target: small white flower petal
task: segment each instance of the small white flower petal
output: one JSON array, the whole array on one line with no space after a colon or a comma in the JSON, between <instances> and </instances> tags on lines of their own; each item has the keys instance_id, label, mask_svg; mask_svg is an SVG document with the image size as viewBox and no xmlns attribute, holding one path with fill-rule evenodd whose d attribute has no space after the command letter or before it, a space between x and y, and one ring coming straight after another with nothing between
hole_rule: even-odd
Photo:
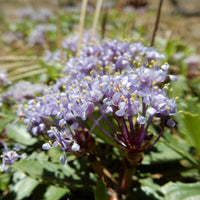
<instances>
[{"instance_id":1,"label":"small white flower petal","mask_svg":"<svg viewBox=\"0 0 200 200\"><path fill-rule=\"evenodd\" d=\"M173 75L169 75L170 80L173 81L177 81L177 76Z\"/></svg>"},{"instance_id":2,"label":"small white flower petal","mask_svg":"<svg viewBox=\"0 0 200 200\"><path fill-rule=\"evenodd\" d=\"M146 122L146 118L140 115L137 117L137 120L138 124L145 124Z\"/></svg>"},{"instance_id":3,"label":"small white flower petal","mask_svg":"<svg viewBox=\"0 0 200 200\"><path fill-rule=\"evenodd\" d=\"M74 142L71 148L72 151L79 151L80 147L77 143Z\"/></svg>"},{"instance_id":4,"label":"small white flower petal","mask_svg":"<svg viewBox=\"0 0 200 200\"><path fill-rule=\"evenodd\" d=\"M161 70L162 68L165 72L166 71L169 69L169 65L167 64L168 65L165 64L161 66Z\"/></svg>"},{"instance_id":5,"label":"small white flower petal","mask_svg":"<svg viewBox=\"0 0 200 200\"><path fill-rule=\"evenodd\" d=\"M42 145L42 149L47 150L49 150L51 147L52 146L48 143L46 143Z\"/></svg>"},{"instance_id":6,"label":"small white flower petal","mask_svg":"<svg viewBox=\"0 0 200 200\"><path fill-rule=\"evenodd\" d=\"M155 109L151 107L147 109L147 114L151 116L155 115L157 111L155 110L157 109Z\"/></svg>"}]
</instances>

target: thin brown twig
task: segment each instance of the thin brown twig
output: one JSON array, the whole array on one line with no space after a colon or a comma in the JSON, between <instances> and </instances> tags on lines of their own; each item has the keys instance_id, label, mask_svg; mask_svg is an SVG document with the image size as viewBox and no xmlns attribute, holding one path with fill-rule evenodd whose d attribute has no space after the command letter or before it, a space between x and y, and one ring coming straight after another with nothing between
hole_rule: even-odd
<instances>
[{"instance_id":1,"label":"thin brown twig","mask_svg":"<svg viewBox=\"0 0 200 200\"><path fill-rule=\"evenodd\" d=\"M155 24L153 33L150 46L153 46L154 44L154 42L156 34L158 28L159 22L161 11L162 6L163 2L163 0L160 0L158 10Z\"/></svg>"},{"instance_id":2,"label":"thin brown twig","mask_svg":"<svg viewBox=\"0 0 200 200\"><path fill-rule=\"evenodd\" d=\"M108 20L108 11L106 10L105 12L104 10L103 17L101 25L101 40L103 40L105 36L106 29L106 25Z\"/></svg>"}]
</instances>

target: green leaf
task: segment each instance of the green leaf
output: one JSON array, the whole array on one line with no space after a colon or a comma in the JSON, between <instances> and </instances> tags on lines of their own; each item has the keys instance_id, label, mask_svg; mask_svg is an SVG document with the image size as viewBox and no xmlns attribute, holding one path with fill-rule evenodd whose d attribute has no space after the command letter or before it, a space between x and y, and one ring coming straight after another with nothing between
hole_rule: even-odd
<instances>
[{"instance_id":1,"label":"green leaf","mask_svg":"<svg viewBox=\"0 0 200 200\"><path fill-rule=\"evenodd\" d=\"M185 76L180 75L176 78L178 78L176 82L171 82L170 87L173 88L173 92L174 96L178 96L179 98L183 97L184 93L184 92L187 88L187 80Z\"/></svg>"},{"instance_id":2,"label":"green leaf","mask_svg":"<svg viewBox=\"0 0 200 200\"><path fill-rule=\"evenodd\" d=\"M175 135L171 134L169 129L168 129L164 132L163 137L160 138L158 142L155 146L158 151L158 152L151 151L150 154L151 155L145 155L143 162L143 164L149 165L153 162L155 163L166 162L176 160L186 159L192 164L196 167L199 168L199 164L193 157L189 152L191 147L191 146L188 142L177 135ZM149 130L150 130L155 133L157 132L155 128L152 126L151 125Z\"/></svg>"},{"instance_id":3,"label":"green leaf","mask_svg":"<svg viewBox=\"0 0 200 200\"><path fill-rule=\"evenodd\" d=\"M171 58L176 51L176 47L177 43L175 41L172 40L168 41L168 42L165 48L165 53L168 59Z\"/></svg>"},{"instance_id":4,"label":"green leaf","mask_svg":"<svg viewBox=\"0 0 200 200\"><path fill-rule=\"evenodd\" d=\"M8 188L8 184L10 179L10 174L6 173L4 174L0 174L0 190L4 191L5 190Z\"/></svg>"},{"instance_id":5,"label":"green leaf","mask_svg":"<svg viewBox=\"0 0 200 200\"><path fill-rule=\"evenodd\" d=\"M155 183L154 182L152 179L153 178L146 178L144 179L140 179L139 181L141 185L141 190L145 192L145 195L152 197L153 197L154 200L159 200L163 199L163 198L159 196L157 192L161 190L161 187Z\"/></svg>"},{"instance_id":6,"label":"green leaf","mask_svg":"<svg viewBox=\"0 0 200 200\"><path fill-rule=\"evenodd\" d=\"M4 111L2 112L0 112L0 121L1 119L0 128L0 133L2 133L8 126L8 124L12 123L16 118L16 114L12 112Z\"/></svg>"},{"instance_id":7,"label":"green leaf","mask_svg":"<svg viewBox=\"0 0 200 200\"><path fill-rule=\"evenodd\" d=\"M187 98L178 100L177 102L178 110L182 110L186 112L189 112L195 114L199 114L200 112L200 104L198 103L199 99L197 97L193 97L189 96ZM175 115L175 117L176 117L181 115Z\"/></svg>"},{"instance_id":8,"label":"green leaf","mask_svg":"<svg viewBox=\"0 0 200 200\"><path fill-rule=\"evenodd\" d=\"M94 191L95 200L108 200L108 196L105 182L102 180L101 180L97 182L96 187Z\"/></svg>"},{"instance_id":9,"label":"green leaf","mask_svg":"<svg viewBox=\"0 0 200 200\"><path fill-rule=\"evenodd\" d=\"M198 78L194 79L189 82L189 84L193 89L195 94L196 93L200 98L200 79Z\"/></svg>"},{"instance_id":10,"label":"green leaf","mask_svg":"<svg viewBox=\"0 0 200 200\"><path fill-rule=\"evenodd\" d=\"M171 134L167 131L165 131L163 135L165 136L163 137L161 137L158 142L155 146L155 149L156 147L157 151L150 151L150 154L147 155L146 154L142 163L147 165L151 165L153 163L161 163L170 162L176 160L180 160L183 158L182 155L181 155L172 148L173 146L174 148L174 141L171 145L171 139L170 141L168 140L168 136L166 141L166 139L163 138L165 137L170 135ZM172 141L173 140L174 140L176 144L180 142L177 140L178 139L173 137ZM187 145L187 151L189 145ZM152 126L151 129L152 130L153 130ZM153 132L156 132L156 130L154 129L155 131ZM185 149L184 153L186 151ZM171 138L170 136L170 140ZM170 145L168 145L169 143Z\"/></svg>"},{"instance_id":11,"label":"green leaf","mask_svg":"<svg viewBox=\"0 0 200 200\"><path fill-rule=\"evenodd\" d=\"M187 137L191 144L192 145L196 148L199 153L200 153L200 138L199 131L200 119L200 115L198 114L194 114L187 112L183 112L182 118L183 118L184 125L185 131L183 132L187 133L184 135Z\"/></svg>"},{"instance_id":12,"label":"green leaf","mask_svg":"<svg viewBox=\"0 0 200 200\"><path fill-rule=\"evenodd\" d=\"M164 199L167 200L199 200L200 198L200 182L194 183L186 183L188 184L182 183L173 183L171 182L163 186L161 191L164 193L165 197Z\"/></svg>"},{"instance_id":13,"label":"green leaf","mask_svg":"<svg viewBox=\"0 0 200 200\"><path fill-rule=\"evenodd\" d=\"M31 177L35 179L38 179L42 177L43 171L43 167L41 163L39 161L33 160L24 159L14 163L12 166L13 169L19 171L23 172L27 174Z\"/></svg>"},{"instance_id":14,"label":"green leaf","mask_svg":"<svg viewBox=\"0 0 200 200\"><path fill-rule=\"evenodd\" d=\"M30 155L28 159L33 160L37 160L41 162L47 162L49 158L45 151L43 151L39 152L39 153L35 151L36 152L34 152Z\"/></svg>"},{"instance_id":15,"label":"green leaf","mask_svg":"<svg viewBox=\"0 0 200 200\"><path fill-rule=\"evenodd\" d=\"M32 145L36 143L37 139L32 137L27 131L25 126L21 125L15 125L11 128L10 128L7 135L8 135L8 137L16 141L17 143L27 145Z\"/></svg>"},{"instance_id":16,"label":"green leaf","mask_svg":"<svg viewBox=\"0 0 200 200\"><path fill-rule=\"evenodd\" d=\"M56 148L52 148L47 151L49 152L47 152L51 161L51 162L56 163L60 162L59 158L63 155L63 151L58 147ZM76 156L72 154L68 154L70 155L67 155L67 161L68 163L76 159Z\"/></svg>"},{"instance_id":17,"label":"green leaf","mask_svg":"<svg viewBox=\"0 0 200 200\"><path fill-rule=\"evenodd\" d=\"M61 178L73 176L73 178L79 179L78 178L75 173L75 170L69 166L68 165L56 164L51 163L47 161L43 162L43 160L33 160L23 159L25 160L20 160L20 161L15 163L12 167L15 169L26 172L29 175L34 178L42 178L44 176L48 176L50 177L46 177L47 179L47 180L51 178L50 176L51 176L55 178Z\"/></svg>"},{"instance_id":18,"label":"green leaf","mask_svg":"<svg viewBox=\"0 0 200 200\"><path fill-rule=\"evenodd\" d=\"M157 184L150 178L146 178L144 179L140 179L139 181L141 185L141 190L145 192L146 198L147 200L149 196L150 199L161 200L199 200L200 198L200 182L192 183L186 183L188 184L177 182L178 183L174 183L170 182L161 187Z\"/></svg>"},{"instance_id":19,"label":"green leaf","mask_svg":"<svg viewBox=\"0 0 200 200\"><path fill-rule=\"evenodd\" d=\"M181 155L181 157L186 159L195 166L198 167L200 167L199 166L198 162L194 159L192 155L188 153L189 151L190 146L189 145L186 141L177 136L173 135L169 133L165 133L164 135L165 139L161 137L159 142L163 143L165 145L172 151L176 152L179 156L180 157ZM170 153L170 151L169 150L169 155Z\"/></svg>"},{"instance_id":20,"label":"green leaf","mask_svg":"<svg viewBox=\"0 0 200 200\"><path fill-rule=\"evenodd\" d=\"M68 191L67 189L54 186L49 186L47 190L44 195L44 199L47 200L58 200L62 197L67 193L69 193L69 189Z\"/></svg>"},{"instance_id":21,"label":"green leaf","mask_svg":"<svg viewBox=\"0 0 200 200\"><path fill-rule=\"evenodd\" d=\"M77 174L75 170L68 165L59 164L55 164L47 161L33 160L24 159L17 162L12 166L12 169L26 173L29 177L45 182L47 184L54 185L62 187L66 187L74 190L80 188L85 188L83 187L87 185L87 190L91 187L88 185L93 183L89 178L84 176L84 180Z\"/></svg>"},{"instance_id":22,"label":"green leaf","mask_svg":"<svg viewBox=\"0 0 200 200\"><path fill-rule=\"evenodd\" d=\"M16 194L16 199L19 200L26 198L24 197L28 197L30 196L32 192L36 187L39 183L39 182L29 177L26 177L16 183L12 188L11 191L12 192Z\"/></svg>"}]
</instances>

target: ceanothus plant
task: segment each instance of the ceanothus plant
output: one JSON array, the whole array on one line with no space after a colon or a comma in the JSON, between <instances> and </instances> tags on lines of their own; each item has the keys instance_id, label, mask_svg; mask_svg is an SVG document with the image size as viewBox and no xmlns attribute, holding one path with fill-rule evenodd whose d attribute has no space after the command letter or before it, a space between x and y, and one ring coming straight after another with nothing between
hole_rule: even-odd
<instances>
[{"instance_id":1,"label":"ceanothus plant","mask_svg":"<svg viewBox=\"0 0 200 200\"><path fill-rule=\"evenodd\" d=\"M166 63L160 65L158 62L165 57L153 48L146 47L141 43L130 43L126 41L121 42L116 40L105 41L100 45L92 45L88 46L81 51L78 57L71 58L64 63L63 70L63 77L57 80L53 85L46 87L44 95L29 101L24 107L21 117L26 125L28 130L35 136L42 136L46 142L41 146L45 150L55 147L59 147L64 153L59 159L64 165L67 161L66 151L81 156L94 157L93 150L95 144L94 140L96 139L95 132L97 128L101 130L101 134L104 135L125 153L126 168L121 178L123 180L118 188L121 193L125 192L129 187L132 175L137 165L141 163L144 152L152 148L163 134L165 126L175 126L175 123L171 117L177 113L176 105L176 101L171 90L171 97L167 97L169 84L166 82L169 80L175 81L176 77L168 74L169 65ZM159 135L155 135L149 132L150 125L154 123L154 119L159 120L161 128ZM105 122L106 126L101 125L101 121Z\"/></svg>"}]
</instances>

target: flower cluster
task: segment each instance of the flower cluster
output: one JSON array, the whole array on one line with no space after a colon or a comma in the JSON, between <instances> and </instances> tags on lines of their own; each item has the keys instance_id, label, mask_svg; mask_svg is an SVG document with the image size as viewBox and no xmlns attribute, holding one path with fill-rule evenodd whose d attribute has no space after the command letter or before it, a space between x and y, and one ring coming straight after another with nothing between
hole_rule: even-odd
<instances>
[{"instance_id":1,"label":"flower cluster","mask_svg":"<svg viewBox=\"0 0 200 200\"><path fill-rule=\"evenodd\" d=\"M32 99L36 97L35 93L41 94L43 93L44 87L42 84L31 84L30 82L26 81L20 81L15 84L9 87L9 89L4 92L3 92L2 96L2 100L8 103L12 103L12 102L16 103L20 103L25 100L30 99Z\"/></svg>"},{"instance_id":2,"label":"flower cluster","mask_svg":"<svg viewBox=\"0 0 200 200\"><path fill-rule=\"evenodd\" d=\"M24 153L21 155L18 154L17 151L20 151L20 145L16 145L12 150L8 151L8 149L6 145L3 141L0 141L0 142L3 146L4 148L2 156L1 154L2 161L1 159L0 169L1 173L2 171L6 172L10 172L10 166L14 164L19 158L26 158L26 154Z\"/></svg>"},{"instance_id":3,"label":"flower cluster","mask_svg":"<svg viewBox=\"0 0 200 200\"><path fill-rule=\"evenodd\" d=\"M34 26L36 27L32 30L27 39L28 39L28 44L31 46L37 45L41 45L45 44L46 40L46 33L49 32L56 32L57 29L55 25L49 24L40 24L36 26Z\"/></svg>"},{"instance_id":4,"label":"flower cluster","mask_svg":"<svg viewBox=\"0 0 200 200\"><path fill-rule=\"evenodd\" d=\"M49 9L43 8L39 8L36 10L32 8L28 8L30 7L19 10L18 15L22 18L27 18L35 21L44 22L48 20L49 18L53 16L53 14Z\"/></svg>"},{"instance_id":5,"label":"flower cluster","mask_svg":"<svg viewBox=\"0 0 200 200\"><path fill-rule=\"evenodd\" d=\"M175 80L175 77L168 74L169 65L166 63L160 66L157 61L164 57L153 48L146 47L141 43L130 43L126 41L120 42L116 40L111 41L105 41L100 45L92 45L85 48L81 51L79 57L70 58L65 64L63 68L63 77L57 80L56 83L46 88L45 95L30 101L24 107L24 112L21 117L24 118L24 122L27 126L28 130L35 136L42 135L47 142L43 145L43 149L47 149L58 146L65 152L81 151L86 148L92 134L97 127L111 139L115 141L118 145L134 155L149 149L156 143L163 133L166 123L171 126L175 126L175 122L169 117L177 113L175 100L172 95L168 99L167 92L168 88L167 79ZM150 125L155 117L161 120L161 130L159 135L155 137L147 132ZM109 126L109 131L99 124L102 119ZM66 158L65 153L60 159L62 163L66 163Z\"/></svg>"},{"instance_id":6,"label":"flower cluster","mask_svg":"<svg viewBox=\"0 0 200 200\"><path fill-rule=\"evenodd\" d=\"M5 32L7 33L3 34L2 38L3 42L7 44L11 44L16 42L23 37L23 34L19 32Z\"/></svg>"},{"instance_id":7,"label":"flower cluster","mask_svg":"<svg viewBox=\"0 0 200 200\"><path fill-rule=\"evenodd\" d=\"M62 61L67 59L67 53L65 52L61 52L61 50L57 49L59 50L57 50L53 52L49 50L46 51L46 53L44 61L48 64L56 64L60 65L62 62Z\"/></svg>"}]
</instances>

